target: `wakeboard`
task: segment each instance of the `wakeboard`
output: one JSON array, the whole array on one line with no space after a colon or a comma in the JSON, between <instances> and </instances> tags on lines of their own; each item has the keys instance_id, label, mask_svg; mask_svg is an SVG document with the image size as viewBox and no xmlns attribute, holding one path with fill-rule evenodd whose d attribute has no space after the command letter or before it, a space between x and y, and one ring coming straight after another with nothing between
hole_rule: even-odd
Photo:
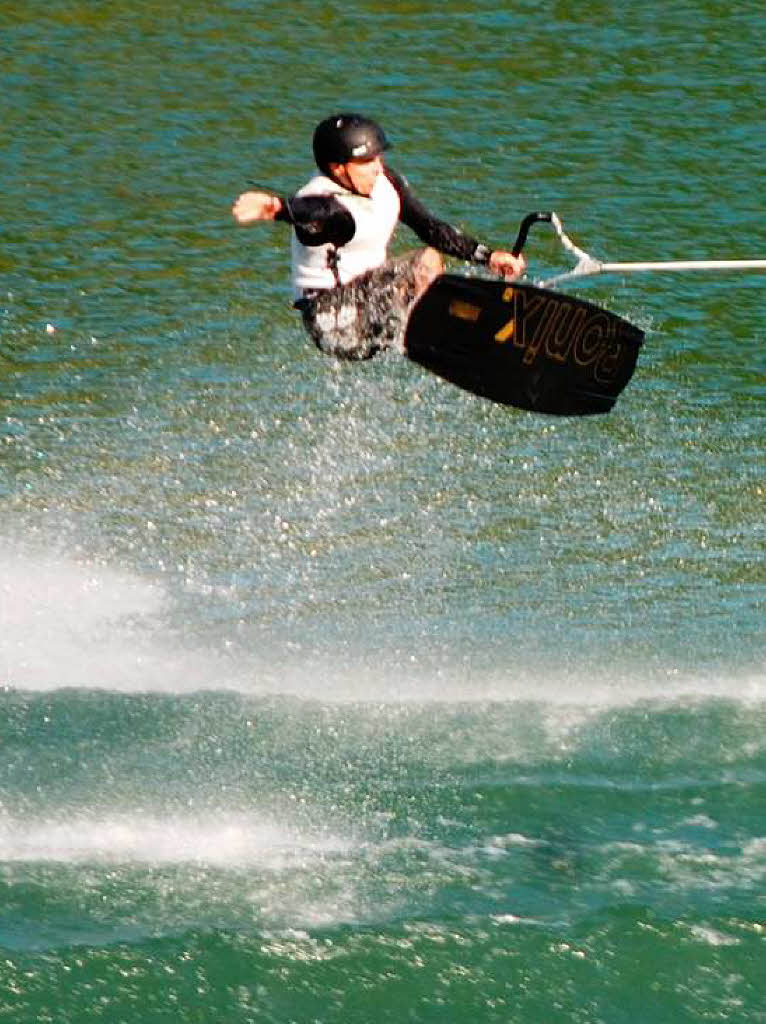
<instances>
[{"instance_id":1,"label":"wakeboard","mask_svg":"<svg viewBox=\"0 0 766 1024\"><path fill-rule=\"evenodd\" d=\"M589 415L609 412L633 374L644 335L641 330L623 318L586 301L528 284L446 274L438 276L412 309L405 335L405 352L410 359L448 381L476 395L533 412L558 415Z\"/></svg>"}]
</instances>

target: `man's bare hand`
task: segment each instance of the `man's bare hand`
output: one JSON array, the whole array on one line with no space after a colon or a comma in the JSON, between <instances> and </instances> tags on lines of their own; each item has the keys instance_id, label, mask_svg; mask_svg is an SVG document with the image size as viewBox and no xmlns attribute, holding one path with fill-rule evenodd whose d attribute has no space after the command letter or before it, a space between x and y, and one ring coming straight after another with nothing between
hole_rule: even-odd
<instances>
[{"instance_id":1,"label":"man's bare hand","mask_svg":"<svg viewBox=\"0 0 766 1024\"><path fill-rule=\"evenodd\" d=\"M515 256L511 253L500 250L496 250L491 253L489 263L489 267L493 272L510 280L522 275L526 267L526 261L522 255Z\"/></svg>"},{"instance_id":2,"label":"man's bare hand","mask_svg":"<svg viewBox=\"0 0 766 1024\"><path fill-rule=\"evenodd\" d=\"M236 200L232 208L232 215L239 225L247 225L264 220L273 220L282 208L282 202L278 196L258 191L248 191L241 194Z\"/></svg>"}]
</instances>

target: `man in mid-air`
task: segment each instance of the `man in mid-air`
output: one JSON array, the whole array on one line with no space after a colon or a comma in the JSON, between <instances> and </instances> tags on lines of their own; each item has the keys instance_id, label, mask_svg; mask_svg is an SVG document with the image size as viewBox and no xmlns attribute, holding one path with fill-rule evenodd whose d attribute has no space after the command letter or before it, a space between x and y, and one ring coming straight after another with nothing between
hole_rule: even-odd
<instances>
[{"instance_id":1,"label":"man in mid-air","mask_svg":"<svg viewBox=\"0 0 766 1024\"><path fill-rule=\"evenodd\" d=\"M487 266L490 271L510 279L524 272L524 258L502 250L494 250L431 215L412 192L405 179L384 163L383 153L390 145L378 123L359 114L335 114L319 123L313 137L313 153L320 172L289 199L258 190L245 191L236 200L231 213L241 226L268 220L286 221L293 226L292 253L293 298L311 337L323 352L352 359L368 358L383 348L402 347L408 314L420 295L443 269L441 254ZM387 255L387 247L399 220L411 228L428 247L390 260Z\"/></svg>"}]
</instances>

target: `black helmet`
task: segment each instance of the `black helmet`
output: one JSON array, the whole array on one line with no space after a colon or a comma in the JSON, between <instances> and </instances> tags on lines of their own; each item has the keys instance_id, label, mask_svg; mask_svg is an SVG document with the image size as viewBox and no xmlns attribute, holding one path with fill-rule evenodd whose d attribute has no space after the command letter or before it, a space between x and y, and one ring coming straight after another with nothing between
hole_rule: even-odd
<instances>
[{"instance_id":1,"label":"black helmet","mask_svg":"<svg viewBox=\"0 0 766 1024\"><path fill-rule=\"evenodd\" d=\"M313 150L316 163L322 172L329 173L329 164L334 163L342 164L355 159L370 159L378 155L390 145L382 129L375 121L360 115L342 112L322 120L315 130L313 138Z\"/></svg>"}]
</instances>

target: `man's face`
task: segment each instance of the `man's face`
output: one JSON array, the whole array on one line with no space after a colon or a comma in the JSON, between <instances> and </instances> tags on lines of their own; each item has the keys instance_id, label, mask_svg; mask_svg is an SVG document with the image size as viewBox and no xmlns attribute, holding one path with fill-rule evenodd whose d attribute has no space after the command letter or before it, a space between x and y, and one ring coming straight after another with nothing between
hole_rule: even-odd
<instances>
[{"instance_id":1,"label":"man's face","mask_svg":"<svg viewBox=\"0 0 766 1024\"><path fill-rule=\"evenodd\" d=\"M334 175L339 182L359 194L370 197L378 177L383 170L383 158L378 155L369 159L363 160L351 160L344 164L330 165Z\"/></svg>"}]
</instances>

